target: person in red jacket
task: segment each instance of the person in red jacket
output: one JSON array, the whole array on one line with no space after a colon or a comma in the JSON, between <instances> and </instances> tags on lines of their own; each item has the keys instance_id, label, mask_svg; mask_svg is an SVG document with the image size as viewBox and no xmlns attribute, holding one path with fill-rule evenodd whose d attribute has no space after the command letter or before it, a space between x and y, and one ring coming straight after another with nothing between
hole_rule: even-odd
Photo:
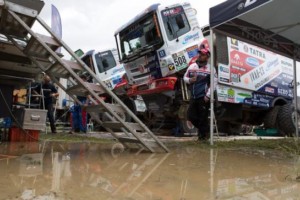
<instances>
[{"instance_id":1,"label":"person in red jacket","mask_svg":"<svg viewBox=\"0 0 300 200\"><path fill-rule=\"evenodd\" d=\"M211 93L210 86L210 76L211 72L208 62L210 55L210 50L201 44L198 50L199 55L195 63L191 64L188 68L184 76L184 81L189 84L189 88L191 92L191 96L188 111L188 119L198 130L198 134L199 140L204 140L208 139L209 128L208 117L209 113L210 91ZM215 82L217 82L217 75L214 68L214 73Z\"/></svg>"}]
</instances>

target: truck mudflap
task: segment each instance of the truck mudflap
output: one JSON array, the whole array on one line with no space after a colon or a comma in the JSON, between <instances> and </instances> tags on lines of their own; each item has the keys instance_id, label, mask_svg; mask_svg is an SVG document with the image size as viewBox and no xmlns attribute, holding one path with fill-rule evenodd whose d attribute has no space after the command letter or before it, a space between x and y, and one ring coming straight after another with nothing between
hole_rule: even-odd
<instances>
[{"instance_id":1,"label":"truck mudflap","mask_svg":"<svg viewBox=\"0 0 300 200\"><path fill-rule=\"evenodd\" d=\"M158 93L164 92L167 91L174 90L176 83L178 78L174 77L166 77L164 78L153 80L146 84L134 85L129 88L127 92L127 94L130 98L130 96L143 95Z\"/></svg>"}]
</instances>

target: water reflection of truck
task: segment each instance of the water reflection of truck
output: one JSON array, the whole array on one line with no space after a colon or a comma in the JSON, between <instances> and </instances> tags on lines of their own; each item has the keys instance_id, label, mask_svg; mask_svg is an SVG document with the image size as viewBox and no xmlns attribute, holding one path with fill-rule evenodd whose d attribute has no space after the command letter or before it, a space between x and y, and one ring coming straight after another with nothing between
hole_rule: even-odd
<instances>
[{"instance_id":1,"label":"water reflection of truck","mask_svg":"<svg viewBox=\"0 0 300 200\"><path fill-rule=\"evenodd\" d=\"M189 93L187 85L183 81L182 76L190 62L197 56L197 47L204 37L197 21L196 10L188 3L182 4L176 4L166 7L156 4L151 6L119 29L115 34L120 60L124 64L130 87L127 93L130 97L141 95L146 103L149 120L160 118L174 122L180 122L183 132L195 131L186 118L186 112L188 107ZM294 121L292 116L293 108L291 104L293 97L291 84L292 80L292 70L293 64L292 60L265 50L220 34L214 34L214 42L215 64L218 68L219 81L217 91L217 107L215 111L218 125L223 132L234 133L240 133L242 123L256 125L264 123L266 128L279 128L282 133L289 134L293 133L295 129Z\"/></svg>"}]
</instances>

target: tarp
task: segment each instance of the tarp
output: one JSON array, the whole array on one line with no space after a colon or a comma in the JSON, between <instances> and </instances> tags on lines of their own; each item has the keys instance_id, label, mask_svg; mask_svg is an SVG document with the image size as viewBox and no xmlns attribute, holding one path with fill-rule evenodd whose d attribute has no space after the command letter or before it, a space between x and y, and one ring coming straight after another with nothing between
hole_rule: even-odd
<instances>
[{"instance_id":1,"label":"tarp","mask_svg":"<svg viewBox=\"0 0 300 200\"><path fill-rule=\"evenodd\" d=\"M270 50L289 57L294 58L298 61L300 61L300 17L299 13L300 11L300 0L228 0L214 7L210 8L210 27L217 31L223 32L236 38L241 39Z\"/></svg>"}]
</instances>

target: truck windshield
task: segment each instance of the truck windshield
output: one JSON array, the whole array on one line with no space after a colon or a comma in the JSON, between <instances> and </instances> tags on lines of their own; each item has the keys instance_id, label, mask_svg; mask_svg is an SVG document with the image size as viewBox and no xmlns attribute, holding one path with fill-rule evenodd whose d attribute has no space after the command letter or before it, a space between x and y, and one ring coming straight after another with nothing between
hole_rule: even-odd
<instances>
[{"instance_id":1,"label":"truck windshield","mask_svg":"<svg viewBox=\"0 0 300 200\"><path fill-rule=\"evenodd\" d=\"M157 18L155 13L151 13L151 14L141 20L134 23L129 26L121 32L119 36L120 40L120 48L121 60L123 60L129 57L132 57L156 45L161 43L161 38L160 31L157 24Z\"/></svg>"},{"instance_id":2,"label":"truck windshield","mask_svg":"<svg viewBox=\"0 0 300 200\"><path fill-rule=\"evenodd\" d=\"M95 56L96 61L98 69L100 73L104 72L116 66L116 62L112 53L110 52L112 51L106 51L98 53Z\"/></svg>"},{"instance_id":3,"label":"truck windshield","mask_svg":"<svg viewBox=\"0 0 300 200\"><path fill-rule=\"evenodd\" d=\"M190 31L190 26L187 19L186 15L185 15L183 7L179 6L178 7L170 8L166 9L161 12L164 24L168 38L170 41L176 39L182 35Z\"/></svg>"}]
</instances>

